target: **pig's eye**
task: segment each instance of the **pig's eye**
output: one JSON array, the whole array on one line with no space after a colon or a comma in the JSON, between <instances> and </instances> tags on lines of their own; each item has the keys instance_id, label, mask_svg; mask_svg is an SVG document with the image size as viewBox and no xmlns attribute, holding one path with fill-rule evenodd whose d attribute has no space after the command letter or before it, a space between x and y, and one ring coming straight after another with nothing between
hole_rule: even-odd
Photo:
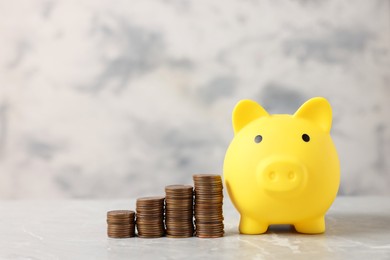
<instances>
[{"instance_id":1,"label":"pig's eye","mask_svg":"<svg viewBox=\"0 0 390 260\"><path fill-rule=\"evenodd\" d=\"M306 134L303 134L302 136L302 140L305 142L309 142L310 140L310 136Z\"/></svg>"},{"instance_id":2,"label":"pig's eye","mask_svg":"<svg viewBox=\"0 0 390 260\"><path fill-rule=\"evenodd\" d=\"M263 139L261 135L257 135L254 140L256 144L257 143L260 143L262 140Z\"/></svg>"}]
</instances>

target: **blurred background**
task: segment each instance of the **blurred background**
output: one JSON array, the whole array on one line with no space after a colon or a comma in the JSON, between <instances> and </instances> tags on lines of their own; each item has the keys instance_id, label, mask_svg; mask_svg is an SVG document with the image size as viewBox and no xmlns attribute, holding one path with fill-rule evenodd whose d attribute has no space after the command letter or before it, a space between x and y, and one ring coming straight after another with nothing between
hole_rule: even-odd
<instances>
[{"instance_id":1,"label":"blurred background","mask_svg":"<svg viewBox=\"0 0 390 260\"><path fill-rule=\"evenodd\" d=\"M162 194L166 184L191 183L194 173L222 173L224 154L232 138L231 111L240 99L255 99L272 113L293 113L306 100L315 96L324 96L331 102L334 114L332 134L341 162L341 195L390 195L390 0L360 1L238 1L174 0L132 1L58 0L0 1L0 199L33 198L126 198Z\"/></svg>"}]
</instances>

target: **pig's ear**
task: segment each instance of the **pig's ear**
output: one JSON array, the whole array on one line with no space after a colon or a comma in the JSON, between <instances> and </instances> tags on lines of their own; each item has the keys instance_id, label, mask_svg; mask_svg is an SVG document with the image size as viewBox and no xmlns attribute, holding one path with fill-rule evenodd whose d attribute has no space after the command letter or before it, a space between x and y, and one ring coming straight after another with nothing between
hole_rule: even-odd
<instances>
[{"instance_id":1,"label":"pig's ear","mask_svg":"<svg viewBox=\"0 0 390 260\"><path fill-rule=\"evenodd\" d=\"M238 102L233 111L232 117L234 133L236 134L246 125L252 121L258 118L265 116L269 116L269 115L265 109L255 102L251 100L242 100Z\"/></svg>"},{"instance_id":2,"label":"pig's ear","mask_svg":"<svg viewBox=\"0 0 390 260\"><path fill-rule=\"evenodd\" d=\"M331 107L329 103L325 98L320 97L316 97L307 101L295 112L294 117L304 118L311 121L319 126L320 128L329 133L331 128L332 122L332 111Z\"/></svg>"}]
</instances>

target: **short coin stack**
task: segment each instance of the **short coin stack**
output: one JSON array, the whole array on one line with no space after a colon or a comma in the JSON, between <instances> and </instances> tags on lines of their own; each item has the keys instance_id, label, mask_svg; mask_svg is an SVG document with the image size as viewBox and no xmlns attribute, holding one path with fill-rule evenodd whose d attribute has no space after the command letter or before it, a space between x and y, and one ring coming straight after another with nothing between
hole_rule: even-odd
<instances>
[{"instance_id":1,"label":"short coin stack","mask_svg":"<svg viewBox=\"0 0 390 260\"><path fill-rule=\"evenodd\" d=\"M136 204L137 218L136 222L137 222L138 237L147 238L156 238L161 237L165 234L164 221L164 197L146 197L137 199Z\"/></svg>"},{"instance_id":2,"label":"short coin stack","mask_svg":"<svg viewBox=\"0 0 390 260\"><path fill-rule=\"evenodd\" d=\"M193 215L193 187L189 185L170 185L165 187L166 197L166 207L165 220L167 231L167 237L178 238L192 237L194 232Z\"/></svg>"},{"instance_id":3,"label":"short coin stack","mask_svg":"<svg viewBox=\"0 0 390 260\"><path fill-rule=\"evenodd\" d=\"M202 238L215 238L224 236L223 211L222 207L223 203L223 187L221 177L220 175L206 174L199 174L197 175L193 175L195 190L195 214L196 236Z\"/></svg>"},{"instance_id":4,"label":"short coin stack","mask_svg":"<svg viewBox=\"0 0 390 260\"><path fill-rule=\"evenodd\" d=\"M108 237L113 238L125 238L134 237L135 235L135 213L134 211L126 210L115 210L107 212L107 233Z\"/></svg>"}]
</instances>

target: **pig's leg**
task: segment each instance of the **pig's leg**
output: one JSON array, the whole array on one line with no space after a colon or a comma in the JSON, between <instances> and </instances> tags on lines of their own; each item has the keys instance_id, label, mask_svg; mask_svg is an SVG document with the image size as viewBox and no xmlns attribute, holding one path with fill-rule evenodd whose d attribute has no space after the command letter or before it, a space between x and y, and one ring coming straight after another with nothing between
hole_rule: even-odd
<instances>
[{"instance_id":1,"label":"pig's leg","mask_svg":"<svg viewBox=\"0 0 390 260\"><path fill-rule=\"evenodd\" d=\"M321 216L321 217L294 224L296 231L302 233L312 234L316 234L325 232L325 223L324 216Z\"/></svg>"},{"instance_id":2,"label":"pig's leg","mask_svg":"<svg viewBox=\"0 0 390 260\"><path fill-rule=\"evenodd\" d=\"M240 223L239 225L239 229L240 233L245 234L261 234L266 232L268 228L268 224L258 221L255 220L251 218L241 215Z\"/></svg>"}]
</instances>

